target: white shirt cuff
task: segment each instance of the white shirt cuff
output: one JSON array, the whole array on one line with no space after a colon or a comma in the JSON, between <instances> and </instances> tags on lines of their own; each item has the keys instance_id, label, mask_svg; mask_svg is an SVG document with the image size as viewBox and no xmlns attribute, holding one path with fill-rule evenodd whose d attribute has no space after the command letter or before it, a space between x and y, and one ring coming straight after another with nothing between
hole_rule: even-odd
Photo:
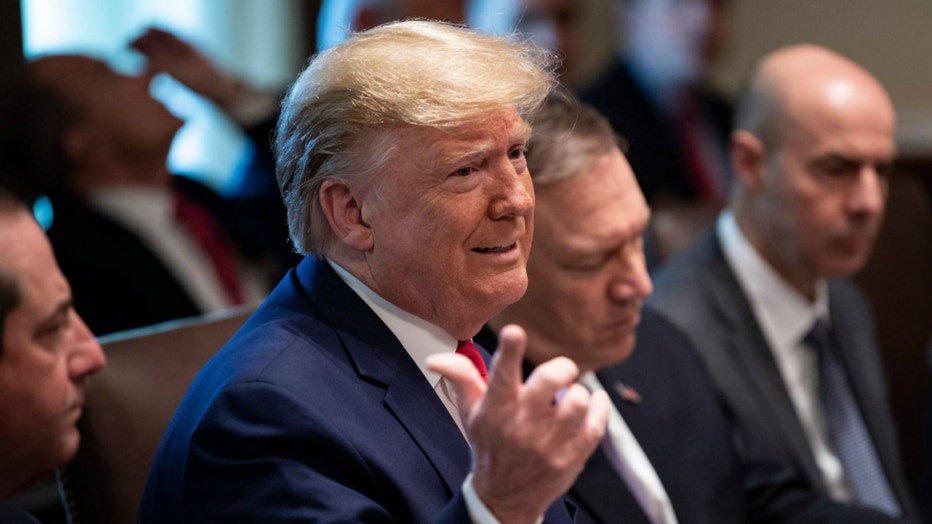
<instances>
[{"instance_id":1,"label":"white shirt cuff","mask_svg":"<svg viewBox=\"0 0 932 524\"><path fill-rule=\"evenodd\" d=\"M500 524L498 520L478 497L473 486L472 481L473 476L471 472L466 478L461 488L468 513L473 524ZM539 516L535 524L542 524L543 520L543 516Z\"/></svg>"}]
</instances>

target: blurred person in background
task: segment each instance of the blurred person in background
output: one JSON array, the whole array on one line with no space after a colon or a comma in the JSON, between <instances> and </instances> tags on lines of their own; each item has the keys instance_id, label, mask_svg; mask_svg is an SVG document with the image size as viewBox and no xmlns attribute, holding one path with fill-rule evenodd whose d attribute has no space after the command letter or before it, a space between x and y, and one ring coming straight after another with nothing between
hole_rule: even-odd
<instances>
[{"instance_id":1,"label":"blurred person in background","mask_svg":"<svg viewBox=\"0 0 932 524\"><path fill-rule=\"evenodd\" d=\"M730 154L736 179L726 208L698 242L671 260L655 277L655 292L649 300L689 337L708 368L721 395L752 442L771 455L790 462L836 501L875 507L891 515L918 516L903 473L870 306L849 277L861 269L869 257L885 214L889 180L896 152L894 106L882 85L864 68L829 49L812 45L796 45L775 50L762 58L738 107Z\"/></svg>"},{"instance_id":2,"label":"blurred person in background","mask_svg":"<svg viewBox=\"0 0 932 524\"><path fill-rule=\"evenodd\" d=\"M601 76L579 90L580 98L596 107L628 143L628 159L653 212L651 228L646 239L650 268L661 265L672 254L687 244L712 221L724 202L731 176L727 156L728 136L731 130L732 104L708 85L707 76L711 64L722 50L727 31L727 0L616 0L616 22L620 36L616 62Z\"/></svg>"},{"instance_id":3,"label":"blurred person in background","mask_svg":"<svg viewBox=\"0 0 932 524\"><path fill-rule=\"evenodd\" d=\"M183 122L150 95L149 86L154 70L135 76L117 74L103 61L84 55L46 55L29 62L25 79L6 108L0 135L0 163L10 165L19 176L16 183L32 196L48 195L54 215L48 234L64 274L70 281L89 327L101 334L199 314L264 298L273 280L281 275L290 256L283 207L276 194L262 199L227 200L190 177L173 175L166 166L169 149Z\"/></svg>"}]
</instances>

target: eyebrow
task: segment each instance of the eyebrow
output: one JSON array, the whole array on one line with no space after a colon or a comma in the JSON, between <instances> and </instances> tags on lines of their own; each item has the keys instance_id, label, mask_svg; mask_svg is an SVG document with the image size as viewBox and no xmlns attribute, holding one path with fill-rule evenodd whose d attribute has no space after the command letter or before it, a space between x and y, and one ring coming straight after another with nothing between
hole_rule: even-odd
<instances>
[{"instance_id":1,"label":"eyebrow","mask_svg":"<svg viewBox=\"0 0 932 524\"><path fill-rule=\"evenodd\" d=\"M582 247L568 245L563 247L563 251L571 258L592 258L601 257L608 252L615 252L623 246L643 238L647 231L647 225L645 222L645 226L633 231L629 234L625 234L621 240L614 242L609 248L602 247L595 249L590 246Z\"/></svg>"},{"instance_id":2,"label":"eyebrow","mask_svg":"<svg viewBox=\"0 0 932 524\"><path fill-rule=\"evenodd\" d=\"M467 140L463 141L469 144L457 150L442 156L437 159L438 163L444 165L455 165L469 162L486 156L497 146L494 138L475 141ZM532 130L530 125L523 120L516 124L509 132L509 149L516 143L520 142L526 145L531 138Z\"/></svg>"}]
</instances>

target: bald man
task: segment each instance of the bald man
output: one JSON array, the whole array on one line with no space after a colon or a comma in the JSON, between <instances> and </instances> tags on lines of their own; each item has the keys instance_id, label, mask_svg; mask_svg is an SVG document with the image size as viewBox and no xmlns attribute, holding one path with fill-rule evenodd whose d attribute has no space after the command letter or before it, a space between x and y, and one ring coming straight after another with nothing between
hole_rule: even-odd
<instances>
[{"instance_id":1,"label":"bald man","mask_svg":"<svg viewBox=\"0 0 932 524\"><path fill-rule=\"evenodd\" d=\"M903 475L869 308L859 291L845 278L860 269L867 259L883 218L889 174L894 160L895 111L883 87L870 73L851 61L827 49L804 44L778 50L763 58L739 107L731 143L731 160L737 178L726 208L710 232L657 276L652 302L691 338L721 393L752 440L775 456L792 463L835 500L874 507L892 515L916 515Z\"/></svg>"}]
</instances>

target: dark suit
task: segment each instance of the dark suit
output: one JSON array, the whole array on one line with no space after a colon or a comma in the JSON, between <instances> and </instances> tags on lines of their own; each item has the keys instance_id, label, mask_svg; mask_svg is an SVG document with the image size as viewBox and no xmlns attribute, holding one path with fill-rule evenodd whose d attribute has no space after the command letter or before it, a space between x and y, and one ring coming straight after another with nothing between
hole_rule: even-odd
<instances>
[{"instance_id":1,"label":"dark suit","mask_svg":"<svg viewBox=\"0 0 932 524\"><path fill-rule=\"evenodd\" d=\"M626 139L629 145L626 156L649 203L659 197L671 197L684 200L696 200L697 191L690 180L675 124L671 117L655 105L631 74L627 64L618 61L613 67L579 94L581 100L593 106L608 119L615 131ZM700 110L714 129L714 137L720 145L723 158L731 126L731 105L721 97L708 90L696 90L696 96Z\"/></svg>"},{"instance_id":2,"label":"dark suit","mask_svg":"<svg viewBox=\"0 0 932 524\"><path fill-rule=\"evenodd\" d=\"M326 263L307 258L287 276L248 322L197 376L168 429L150 475L140 510L140 522L384 522L468 521L460 488L470 466L470 449L442 402L395 336ZM570 517L562 501L548 512L548 522L568 521Z\"/></svg>"},{"instance_id":3,"label":"dark suit","mask_svg":"<svg viewBox=\"0 0 932 524\"><path fill-rule=\"evenodd\" d=\"M845 522L873 522L886 520L876 514L838 506L821 497L788 467L764 460L741 442L702 365L682 334L650 308L645 306L637 335L637 346L631 357L622 364L599 370L597 376L645 453L667 492L680 524L718 524L773 521L802 523ZM569 494L578 506L577 523L648 523L647 518L626 485L600 448L590 459ZM622 399L615 385L624 385L635 389L643 399L638 405Z\"/></svg>"},{"instance_id":4,"label":"dark suit","mask_svg":"<svg viewBox=\"0 0 932 524\"><path fill-rule=\"evenodd\" d=\"M77 309L93 333L100 335L202 313L190 295L165 264L138 235L109 216L98 211L78 197L66 194L51 195L54 214L54 221L48 235L63 273L71 284ZM283 216L278 217L271 203L264 207L260 202L221 199L216 193L186 177L174 176L174 188L209 211L219 221L243 258L257 260L267 256L281 262L289 249Z\"/></svg>"},{"instance_id":5,"label":"dark suit","mask_svg":"<svg viewBox=\"0 0 932 524\"><path fill-rule=\"evenodd\" d=\"M97 335L153 324L167 320L201 314L200 310L191 297L157 255L133 232L76 197L63 195L52 198L55 222L47 232L59 266L71 285L76 308L93 333Z\"/></svg>"},{"instance_id":6,"label":"dark suit","mask_svg":"<svg viewBox=\"0 0 932 524\"><path fill-rule=\"evenodd\" d=\"M713 227L694 245L673 259L654 279L655 292L649 301L686 334L706 365L716 387L751 442L773 457L788 462L804 474L809 482L824 489L822 478L773 356L742 289L725 259ZM838 336L844 362L856 399L889 481L907 515L916 516L916 511L901 469L894 426L890 413L884 376L875 341L871 314L861 294L847 280L829 280L829 307L832 324Z\"/></svg>"},{"instance_id":7,"label":"dark suit","mask_svg":"<svg viewBox=\"0 0 932 524\"><path fill-rule=\"evenodd\" d=\"M33 516L22 510L5 505L0 502L0 523L5 524L41 524L41 522Z\"/></svg>"}]
</instances>

